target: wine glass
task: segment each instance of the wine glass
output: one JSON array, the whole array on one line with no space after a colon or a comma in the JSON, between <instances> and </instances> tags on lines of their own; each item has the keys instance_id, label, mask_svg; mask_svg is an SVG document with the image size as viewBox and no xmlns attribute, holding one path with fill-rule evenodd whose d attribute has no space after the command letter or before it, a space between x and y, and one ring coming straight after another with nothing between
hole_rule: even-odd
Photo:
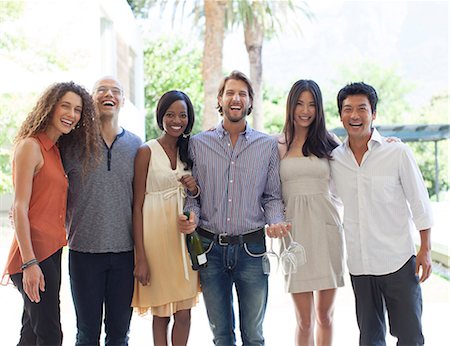
<instances>
[{"instance_id":1,"label":"wine glass","mask_svg":"<svg viewBox=\"0 0 450 346\"><path fill-rule=\"evenodd\" d=\"M275 251L273 249L273 240L274 239L270 238L269 249L265 252L263 257L262 260L263 270L264 274L270 274L271 270L271 262L275 262L275 268L274 273L278 270L279 261L279 257Z\"/></svg>"},{"instance_id":2,"label":"wine glass","mask_svg":"<svg viewBox=\"0 0 450 346\"><path fill-rule=\"evenodd\" d=\"M295 255L297 259L297 265L299 266L303 265L307 262L305 249L304 248L301 244L295 241L294 240L290 232L288 232L289 237L290 239L290 243L287 250Z\"/></svg>"},{"instance_id":3,"label":"wine glass","mask_svg":"<svg viewBox=\"0 0 450 346\"><path fill-rule=\"evenodd\" d=\"M297 259L295 253L290 250L286 245L285 238L281 238L282 240L283 248L284 248L280 255L281 264L282 266L283 274L288 275L292 274L297 272Z\"/></svg>"}]
</instances>

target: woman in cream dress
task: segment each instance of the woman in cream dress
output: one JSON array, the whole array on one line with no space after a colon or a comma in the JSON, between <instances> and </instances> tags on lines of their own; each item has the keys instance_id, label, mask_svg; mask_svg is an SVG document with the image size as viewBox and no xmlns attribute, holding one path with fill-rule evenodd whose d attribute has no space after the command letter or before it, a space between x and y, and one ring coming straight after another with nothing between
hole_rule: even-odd
<instances>
[{"instance_id":1,"label":"woman in cream dress","mask_svg":"<svg viewBox=\"0 0 450 346\"><path fill-rule=\"evenodd\" d=\"M337 206L337 201L330 192L330 174L329 159L331 159L331 152L338 144L331 134L326 131L321 92L317 84L310 80L300 80L292 86L287 102L286 120L282 134L279 139L279 148L281 160L280 171L283 198L286 210L286 220L291 222L293 239L305 247L307 263L298 268L296 273L286 277L287 291L292 294L297 318L296 345L332 345L332 322L336 289L344 285L343 275L344 269L344 251L342 225ZM316 338L313 337L316 323Z\"/></svg>"},{"instance_id":2,"label":"woman in cream dress","mask_svg":"<svg viewBox=\"0 0 450 346\"><path fill-rule=\"evenodd\" d=\"M135 162L133 225L136 256L135 271L135 286L132 304L141 314L150 309L153 316L153 337L155 345L167 345L168 324L172 315L174 320L171 333L173 345L187 345L190 326L190 309L197 303L199 290L198 275L191 268L183 234L178 231L176 222L178 215L182 213L184 198L187 192L188 197L195 196L199 191L195 181L190 174L192 163L188 156L189 134L194 124L194 113L192 105L187 95L180 91L169 91L162 96L157 105L157 123L163 133L158 139L150 140L139 149Z\"/></svg>"}]
</instances>

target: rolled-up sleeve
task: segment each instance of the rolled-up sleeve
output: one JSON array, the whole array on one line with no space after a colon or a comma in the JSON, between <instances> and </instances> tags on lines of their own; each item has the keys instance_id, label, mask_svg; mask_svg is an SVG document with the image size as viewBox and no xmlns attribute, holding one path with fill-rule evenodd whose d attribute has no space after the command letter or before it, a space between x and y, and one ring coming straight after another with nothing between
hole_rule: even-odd
<instances>
[{"instance_id":1,"label":"rolled-up sleeve","mask_svg":"<svg viewBox=\"0 0 450 346\"><path fill-rule=\"evenodd\" d=\"M428 194L421 172L409 147L405 146L401 157L400 170L400 178L405 194L411 210L413 221L417 230L421 230L431 228L433 224L432 210Z\"/></svg>"}]
</instances>

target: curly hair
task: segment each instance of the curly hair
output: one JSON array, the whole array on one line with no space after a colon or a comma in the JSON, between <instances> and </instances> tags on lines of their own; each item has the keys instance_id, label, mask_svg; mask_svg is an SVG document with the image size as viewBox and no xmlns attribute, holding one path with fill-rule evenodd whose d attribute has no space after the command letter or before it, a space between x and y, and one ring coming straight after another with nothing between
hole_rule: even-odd
<instances>
[{"instance_id":1,"label":"curly hair","mask_svg":"<svg viewBox=\"0 0 450 346\"><path fill-rule=\"evenodd\" d=\"M100 130L97 118L96 108L92 98L85 88L71 81L69 82L56 83L49 86L40 97L32 110L22 124L16 137L14 143L16 144L23 139L34 136L39 133L46 131L52 118L55 106L60 99L68 92L73 92L82 98L82 108L81 117L76 127L69 134L61 136L58 141L58 145L60 149L69 150L76 150L80 153L79 158L83 163L83 171L86 171L90 163L97 163L100 151Z\"/></svg>"}]
</instances>

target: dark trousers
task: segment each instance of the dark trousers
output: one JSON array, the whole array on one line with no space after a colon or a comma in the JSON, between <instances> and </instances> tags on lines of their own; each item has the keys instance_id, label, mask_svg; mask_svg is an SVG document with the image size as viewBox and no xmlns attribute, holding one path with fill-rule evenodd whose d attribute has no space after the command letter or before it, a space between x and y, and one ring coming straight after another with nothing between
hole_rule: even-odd
<instances>
[{"instance_id":1,"label":"dark trousers","mask_svg":"<svg viewBox=\"0 0 450 346\"><path fill-rule=\"evenodd\" d=\"M368 275L350 276L355 296L357 319L360 332L360 345L367 345L382 346L386 345L385 338L386 331L385 318L385 312L387 308L391 335L398 338L398 345L424 345L421 322L422 308L422 300L421 291L415 271L415 256L412 256L399 270L393 273L378 276Z\"/></svg>"},{"instance_id":2,"label":"dark trousers","mask_svg":"<svg viewBox=\"0 0 450 346\"><path fill-rule=\"evenodd\" d=\"M99 345L103 312L103 305L105 316L105 330L106 336L105 345L127 345L129 328L132 312L131 303L134 286L133 272L134 268L134 255L133 251L117 253L85 253L69 250L69 269L72 295L77 319L77 329L76 345Z\"/></svg>"},{"instance_id":3,"label":"dark trousers","mask_svg":"<svg viewBox=\"0 0 450 346\"><path fill-rule=\"evenodd\" d=\"M22 295L24 302L24 308L22 318L22 326L18 345L61 345L63 336L61 328L60 317L60 304L61 268L61 258L62 248L39 264L43 273L45 282L45 291L40 293L40 303L35 303L30 301L23 288L23 274L19 273L11 275L11 279Z\"/></svg>"}]
</instances>

